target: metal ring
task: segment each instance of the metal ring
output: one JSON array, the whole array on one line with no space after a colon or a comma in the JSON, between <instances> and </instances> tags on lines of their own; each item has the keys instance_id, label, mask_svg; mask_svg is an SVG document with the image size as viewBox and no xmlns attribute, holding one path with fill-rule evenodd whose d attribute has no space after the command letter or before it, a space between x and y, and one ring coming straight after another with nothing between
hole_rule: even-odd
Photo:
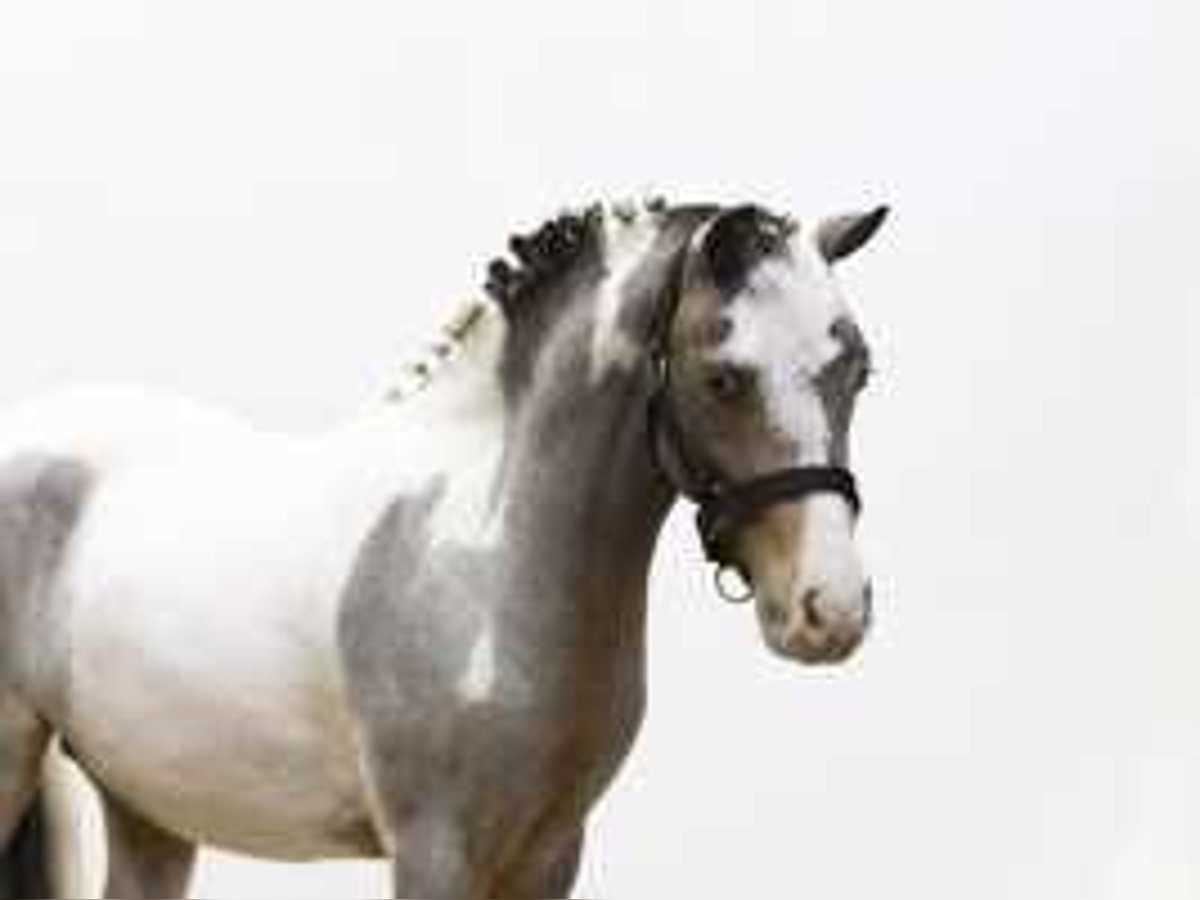
<instances>
[{"instance_id":1,"label":"metal ring","mask_svg":"<svg viewBox=\"0 0 1200 900\"><path fill-rule=\"evenodd\" d=\"M714 569L714 584L717 594L728 602L741 604L749 601L756 595L753 586L737 566L721 564ZM736 579L736 583L731 586L731 579ZM740 584L740 591L736 588Z\"/></svg>"}]
</instances>

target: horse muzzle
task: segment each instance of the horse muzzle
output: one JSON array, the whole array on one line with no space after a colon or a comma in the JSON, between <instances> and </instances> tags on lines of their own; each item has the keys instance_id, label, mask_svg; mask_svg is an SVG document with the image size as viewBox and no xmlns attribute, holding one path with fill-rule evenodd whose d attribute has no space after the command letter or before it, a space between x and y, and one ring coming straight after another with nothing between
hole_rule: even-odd
<instances>
[{"instance_id":1,"label":"horse muzzle","mask_svg":"<svg viewBox=\"0 0 1200 900\"><path fill-rule=\"evenodd\" d=\"M873 614L873 590L863 571L853 539L853 517L836 496L816 496L800 502L775 505L741 530L736 547L740 567L750 582L765 643L777 654L806 663L835 663L845 660L860 646L870 627Z\"/></svg>"},{"instance_id":2,"label":"horse muzzle","mask_svg":"<svg viewBox=\"0 0 1200 900\"><path fill-rule=\"evenodd\" d=\"M828 588L807 587L796 601L785 606L760 595L757 608L764 639L769 647L781 656L808 664L835 664L847 660L862 643L870 627L872 616L873 592L870 583L866 582L857 598L833 600Z\"/></svg>"}]
</instances>

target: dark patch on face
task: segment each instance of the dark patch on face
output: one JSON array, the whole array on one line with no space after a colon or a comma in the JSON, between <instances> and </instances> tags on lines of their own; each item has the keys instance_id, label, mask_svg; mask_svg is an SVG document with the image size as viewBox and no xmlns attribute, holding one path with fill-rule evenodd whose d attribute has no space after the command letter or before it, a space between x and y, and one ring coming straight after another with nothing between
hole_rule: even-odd
<instances>
[{"instance_id":1,"label":"dark patch on face","mask_svg":"<svg viewBox=\"0 0 1200 900\"><path fill-rule=\"evenodd\" d=\"M787 221L753 205L744 205L721 214L714 222L705 238L701 253L713 283L724 296L731 298L740 292L751 272L765 259L782 252L792 228Z\"/></svg>"},{"instance_id":2,"label":"dark patch on face","mask_svg":"<svg viewBox=\"0 0 1200 900\"><path fill-rule=\"evenodd\" d=\"M831 325L830 334L841 347L837 355L823 366L814 381L824 408L830 433L830 462L847 466L849 454L849 433L856 397L865 385L870 369L870 355L869 348L857 324L849 317L841 317Z\"/></svg>"}]
</instances>

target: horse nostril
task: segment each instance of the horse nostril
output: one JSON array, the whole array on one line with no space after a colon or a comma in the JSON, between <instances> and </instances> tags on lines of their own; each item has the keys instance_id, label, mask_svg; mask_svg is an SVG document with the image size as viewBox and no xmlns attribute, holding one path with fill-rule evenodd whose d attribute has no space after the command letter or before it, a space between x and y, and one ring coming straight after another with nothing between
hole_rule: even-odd
<instances>
[{"instance_id":1,"label":"horse nostril","mask_svg":"<svg viewBox=\"0 0 1200 900\"><path fill-rule=\"evenodd\" d=\"M767 624L772 627L778 627L782 626L787 616L786 608L771 602L765 602L762 607L764 617Z\"/></svg>"},{"instance_id":2,"label":"horse nostril","mask_svg":"<svg viewBox=\"0 0 1200 900\"><path fill-rule=\"evenodd\" d=\"M863 601L863 626L864 630L870 627L873 620L873 606L874 590L872 581L868 580L864 585L862 603Z\"/></svg>"},{"instance_id":3,"label":"horse nostril","mask_svg":"<svg viewBox=\"0 0 1200 900\"><path fill-rule=\"evenodd\" d=\"M820 595L820 590L815 587L809 587L802 596L801 605L805 624L812 629L820 629L824 624L824 619L817 605L817 600Z\"/></svg>"}]
</instances>

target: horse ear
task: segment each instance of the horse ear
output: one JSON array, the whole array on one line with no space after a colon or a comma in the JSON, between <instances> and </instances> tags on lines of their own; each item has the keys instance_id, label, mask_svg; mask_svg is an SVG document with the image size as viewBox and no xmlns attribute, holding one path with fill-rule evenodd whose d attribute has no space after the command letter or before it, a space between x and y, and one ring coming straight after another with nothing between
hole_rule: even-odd
<instances>
[{"instance_id":1,"label":"horse ear","mask_svg":"<svg viewBox=\"0 0 1200 900\"><path fill-rule=\"evenodd\" d=\"M816 240L819 251L827 262L832 263L849 256L863 246L875 233L887 217L890 209L886 206L880 206L870 212L837 216L823 220L817 228Z\"/></svg>"}]
</instances>

